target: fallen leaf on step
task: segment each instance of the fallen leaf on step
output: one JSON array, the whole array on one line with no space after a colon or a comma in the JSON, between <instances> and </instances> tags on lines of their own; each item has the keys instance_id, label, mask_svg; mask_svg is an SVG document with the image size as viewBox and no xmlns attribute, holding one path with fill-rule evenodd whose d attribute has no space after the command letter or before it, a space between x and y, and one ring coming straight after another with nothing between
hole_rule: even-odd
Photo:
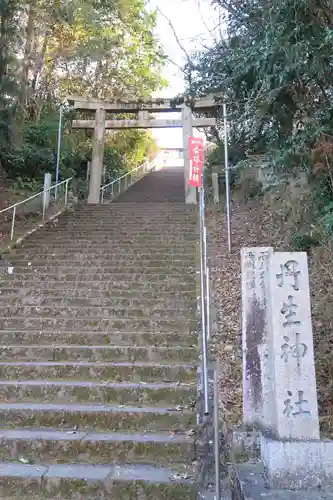
<instances>
[{"instance_id":1,"label":"fallen leaf on step","mask_svg":"<svg viewBox=\"0 0 333 500\"><path fill-rule=\"evenodd\" d=\"M193 429L189 429L186 433L187 436L192 436L196 434L196 431Z\"/></svg>"}]
</instances>

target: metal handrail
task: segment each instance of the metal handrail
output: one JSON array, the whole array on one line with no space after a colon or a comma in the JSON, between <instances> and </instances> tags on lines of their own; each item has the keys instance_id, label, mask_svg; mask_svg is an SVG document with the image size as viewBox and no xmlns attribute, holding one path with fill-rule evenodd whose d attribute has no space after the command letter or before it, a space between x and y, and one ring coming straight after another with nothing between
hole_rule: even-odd
<instances>
[{"instance_id":1,"label":"metal handrail","mask_svg":"<svg viewBox=\"0 0 333 500\"><path fill-rule=\"evenodd\" d=\"M204 400L204 411L205 415L209 415L209 392L208 369L207 339L206 320L206 295L205 291L207 262L206 245L205 209L204 206L204 186L202 186L199 191L199 209L200 245L200 283L201 315L201 336L203 380Z\"/></svg>"},{"instance_id":2,"label":"metal handrail","mask_svg":"<svg viewBox=\"0 0 333 500\"><path fill-rule=\"evenodd\" d=\"M43 222L45 218L46 204L46 197L45 195L54 189L59 189L57 188L65 183L65 205L67 205L68 197L68 185L72 178L70 177L65 180L60 182L41 191L36 194L31 196L12 205L0 211L0 215L8 211L13 210L12 222L11 229L11 236L10 240L12 241L14 236L15 223L16 211L17 207L22 205L42 195L43 195Z\"/></svg>"},{"instance_id":3,"label":"metal handrail","mask_svg":"<svg viewBox=\"0 0 333 500\"><path fill-rule=\"evenodd\" d=\"M210 403L208 365L208 343L211 337L211 298L210 275L210 269L208 265L207 238L207 229L205 221L205 188L204 175L202 175L202 185L199 191L199 208L200 244L200 295L201 329L201 353L204 403L204 414L210 418L212 422L214 431L213 444L214 444L215 480L215 500L220 500L221 493L220 488L220 472L219 409L218 368L215 365L213 383L213 400L211 405ZM213 406L212 414L210 414Z\"/></svg>"},{"instance_id":4,"label":"metal handrail","mask_svg":"<svg viewBox=\"0 0 333 500\"><path fill-rule=\"evenodd\" d=\"M107 188L111 187L112 189L112 197L114 193L114 191L113 187L116 183L120 183L119 184L118 194L120 194L120 184L123 178L124 179L129 177L131 178L134 172L136 172L142 168L148 166L149 162L147 160L146 162L142 164L128 172L127 172L121 176L105 185L100 188L101 194L101 201L103 204L104 198L104 192ZM129 183L127 183L126 190L129 186Z\"/></svg>"}]
</instances>

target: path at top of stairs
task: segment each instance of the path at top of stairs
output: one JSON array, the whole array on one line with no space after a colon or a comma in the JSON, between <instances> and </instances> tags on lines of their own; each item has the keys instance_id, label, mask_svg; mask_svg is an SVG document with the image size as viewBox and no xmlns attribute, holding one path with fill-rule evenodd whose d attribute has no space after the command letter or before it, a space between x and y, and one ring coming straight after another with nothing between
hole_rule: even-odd
<instances>
[{"instance_id":1,"label":"path at top of stairs","mask_svg":"<svg viewBox=\"0 0 333 500\"><path fill-rule=\"evenodd\" d=\"M167 168L151 173L135 184L126 192L114 201L121 203L127 203L131 202L140 203L145 203L149 202L158 203L184 203L184 168L174 167L172 168Z\"/></svg>"},{"instance_id":2,"label":"path at top of stairs","mask_svg":"<svg viewBox=\"0 0 333 500\"><path fill-rule=\"evenodd\" d=\"M112 204L85 207L62 215L57 222L38 231L12 252L9 259L14 268L13 274L3 274L1 281L0 326L0 498L13 499L73 499L170 500L196 499L194 430L195 424L197 345L195 317L196 299L196 210L184 204L183 170L152 172Z\"/></svg>"}]
</instances>

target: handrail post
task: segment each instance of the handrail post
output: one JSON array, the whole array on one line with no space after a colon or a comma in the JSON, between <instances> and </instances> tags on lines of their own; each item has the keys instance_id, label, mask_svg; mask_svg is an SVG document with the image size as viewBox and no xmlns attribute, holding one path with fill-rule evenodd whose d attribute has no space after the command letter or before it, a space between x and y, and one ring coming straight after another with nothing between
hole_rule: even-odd
<instances>
[{"instance_id":1,"label":"handrail post","mask_svg":"<svg viewBox=\"0 0 333 500\"><path fill-rule=\"evenodd\" d=\"M43 194L43 222L45 218L46 204L46 195L47 191L49 191L48 189L44 191Z\"/></svg>"},{"instance_id":2,"label":"handrail post","mask_svg":"<svg viewBox=\"0 0 333 500\"><path fill-rule=\"evenodd\" d=\"M102 186L101 193L101 202L103 205L104 201L104 189Z\"/></svg>"},{"instance_id":3,"label":"handrail post","mask_svg":"<svg viewBox=\"0 0 333 500\"><path fill-rule=\"evenodd\" d=\"M69 179L66 180L65 191L65 206L67 205L68 197L68 189Z\"/></svg>"},{"instance_id":4,"label":"handrail post","mask_svg":"<svg viewBox=\"0 0 333 500\"><path fill-rule=\"evenodd\" d=\"M13 211L12 221L11 230L11 241L13 240L14 234L15 221L16 213L16 206L14 206Z\"/></svg>"}]
</instances>

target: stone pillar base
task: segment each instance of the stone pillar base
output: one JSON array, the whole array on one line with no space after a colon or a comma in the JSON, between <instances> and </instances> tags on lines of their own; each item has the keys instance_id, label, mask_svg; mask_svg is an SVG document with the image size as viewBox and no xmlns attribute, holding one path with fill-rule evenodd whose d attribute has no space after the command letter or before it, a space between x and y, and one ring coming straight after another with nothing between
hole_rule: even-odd
<instances>
[{"instance_id":1,"label":"stone pillar base","mask_svg":"<svg viewBox=\"0 0 333 500\"><path fill-rule=\"evenodd\" d=\"M333 492L331 487L314 490L298 490L271 488L267 481L262 464L247 464L233 465L230 469L230 481L232 493L232 500L318 500L333 500Z\"/></svg>"},{"instance_id":2,"label":"stone pillar base","mask_svg":"<svg viewBox=\"0 0 333 500\"><path fill-rule=\"evenodd\" d=\"M333 441L305 440L299 441L274 439L263 436L261 438L261 458L269 483L272 488L287 488L295 490L310 489L316 489L328 486L333 487Z\"/></svg>"}]
</instances>

